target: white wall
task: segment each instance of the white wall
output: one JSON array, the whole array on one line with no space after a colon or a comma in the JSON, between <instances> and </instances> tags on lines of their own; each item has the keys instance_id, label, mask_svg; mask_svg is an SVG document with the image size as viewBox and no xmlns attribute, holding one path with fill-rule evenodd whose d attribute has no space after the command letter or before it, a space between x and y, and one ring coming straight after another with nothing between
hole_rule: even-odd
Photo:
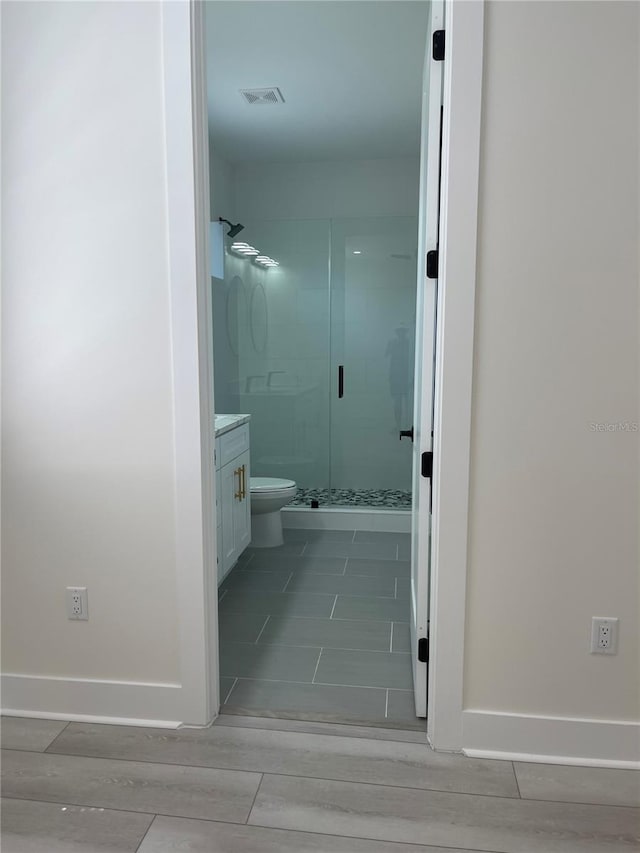
<instances>
[{"instance_id":1,"label":"white wall","mask_svg":"<svg viewBox=\"0 0 640 853\"><path fill-rule=\"evenodd\" d=\"M10 3L2 3L2 267L3 289L2 608L3 672L29 675L170 683L179 680L175 560L173 409L167 242L167 198L160 5L156 3ZM86 622L67 621L63 591L68 584L88 586L90 619ZM131 707L122 706L119 713L134 716Z\"/></svg>"},{"instance_id":2,"label":"white wall","mask_svg":"<svg viewBox=\"0 0 640 853\"><path fill-rule=\"evenodd\" d=\"M220 217L232 220L235 214L233 206L233 167L226 159L219 154L210 133L209 138L209 164L211 221L215 221Z\"/></svg>"},{"instance_id":3,"label":"white wall","mask_svg":"<svg viewBox=\"0 0 640 853\"><path fill-rule=\"evenodd\" d=\"M240 219L317 219L337 217L382 216L414 216L418 207L418 158L395 159L284 163L244 163L234 169L234 211Z\"/></svg>"},{"instance_id":4,"label":"white wall","mask_svg":"<svg viewBox=\"0 0 640 853\"><path fill-rule=\"evenodd\" d=\"M624 721L639 719L638 552L639 432L593 430L592 423L639 422L638 284L639 4L614 2L522 3L491 2L486 11L474 379L465 683L465 707L505 712ZM589 655L590 624L592 615L620 617L620 653L614 657ZM602 34L615 49L602 52Z\"/></svg>"}]
</instances>

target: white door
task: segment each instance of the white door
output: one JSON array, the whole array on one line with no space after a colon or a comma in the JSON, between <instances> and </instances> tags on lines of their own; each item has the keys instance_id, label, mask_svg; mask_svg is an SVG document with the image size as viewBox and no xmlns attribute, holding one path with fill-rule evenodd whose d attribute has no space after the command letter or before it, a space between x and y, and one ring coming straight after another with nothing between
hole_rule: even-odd
<instances>
[{"instance_id":1,"label":"white door","mask_svg":"<svg viewBox=\"0 0 640 853\"><path fill-rule=\"evenodd\" d=\"M413 467L412 541L411 558L411 645L416 716L427 717L427 671L431 514L431 478L425 476L433 446L433 396L437 278L427 277L427 253L437 250L438 235L441 119L443 61L433 58L433 33L444 28L444 0L433 0L430 6L430 23L424 62L421 143L418 268L416 327Z\"/></svg>"}]
</instances>

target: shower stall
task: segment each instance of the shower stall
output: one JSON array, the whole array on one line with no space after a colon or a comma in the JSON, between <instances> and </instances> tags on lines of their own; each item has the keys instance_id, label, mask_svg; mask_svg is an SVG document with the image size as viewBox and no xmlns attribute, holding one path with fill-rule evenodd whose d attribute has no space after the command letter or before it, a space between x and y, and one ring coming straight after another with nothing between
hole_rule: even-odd
<instances>
[{"instance_id":1,"label":"shower stall","mask_svg":"<svg viewBox=\"0 0 640 853\"><path fill-rule=\"evenodd\" d=\"M254 476L295 479L299 489L294 506L409 510L411 503L412 457L410 441L399 441L399 431L412 428L416 283L417 218L397 216L314 220L249 220L238 239L274 261L266 267L231 239L226 240L224 281L213 279L216 411L251 413L251 469Z\"/></svg>"}]
</instances>

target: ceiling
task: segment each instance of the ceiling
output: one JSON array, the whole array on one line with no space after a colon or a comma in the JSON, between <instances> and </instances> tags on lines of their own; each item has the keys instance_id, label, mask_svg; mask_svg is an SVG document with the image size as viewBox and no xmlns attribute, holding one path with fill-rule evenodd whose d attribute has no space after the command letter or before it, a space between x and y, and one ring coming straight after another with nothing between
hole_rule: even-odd
<instances>
[{"instance_id":1,"label":"ceiling","mask_svg":"<svg viewBox=\"0 0 640 853\"><path fill-rule=\"evenodd\" d=\"M209 129L218 152L231 162L354 159L418 156L423 60L426 41L428 6L426 0L233 0L211 0L206 4ZM277 86L281 91L286 103L248 105L238 90Z\"/></svg>"}]
</instances>

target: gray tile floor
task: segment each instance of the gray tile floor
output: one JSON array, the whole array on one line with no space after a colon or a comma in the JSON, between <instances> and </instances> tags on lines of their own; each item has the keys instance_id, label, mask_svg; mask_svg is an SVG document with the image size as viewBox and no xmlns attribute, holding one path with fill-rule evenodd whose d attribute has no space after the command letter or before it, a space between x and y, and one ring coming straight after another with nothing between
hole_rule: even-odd
<instances>
[{"instance_id":1,"label":"gray tile floor","mask_svg":"<svg viewBox=\"0 0 640 853\"><path fill-rule=\"evenodd\" d=\"M409 639L409 534L334 530L287 530L284 545L274 549L247 549L220 589L220 657L222 713L278 716L308 720L425 728L425 721L415 718Z\"/></svg>"},{"instance_id":2,"label":"gray tile floor","mask_svg":"<svg viewBox=\"0 0 640 853\"><path fill-rule=\"evenodd\" d=\"M430 751L423 732L241 716L223 716L207 729L162 729L2 718L2 812L1 845L3 853L240 853L546 853L629 853L638 849L640 831L640 772L476 759Z\"/></svg>"}]
</instances>

